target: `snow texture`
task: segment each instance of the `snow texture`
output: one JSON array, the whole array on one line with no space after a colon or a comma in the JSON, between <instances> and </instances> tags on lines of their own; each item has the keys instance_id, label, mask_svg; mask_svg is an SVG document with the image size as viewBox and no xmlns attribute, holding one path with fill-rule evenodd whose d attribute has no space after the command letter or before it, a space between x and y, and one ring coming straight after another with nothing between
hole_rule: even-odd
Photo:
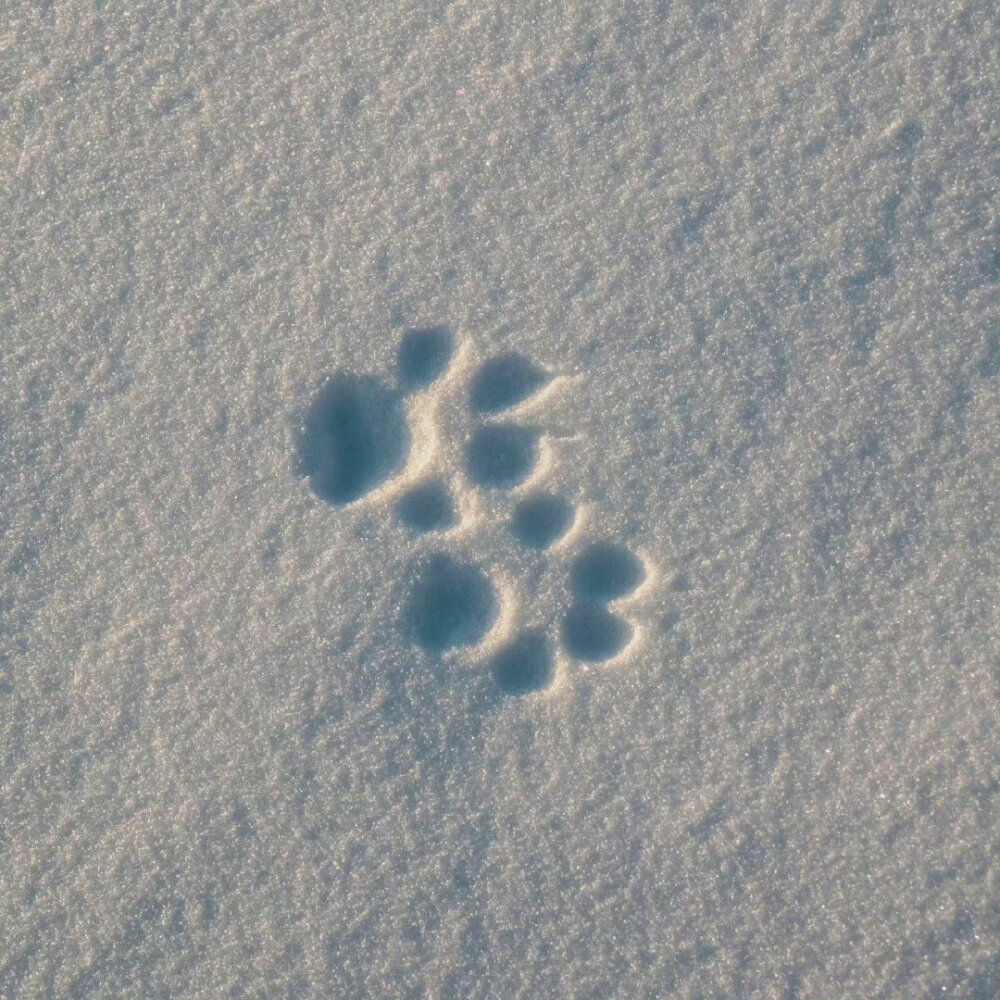
<instances>
[{"instance_id":1,"label":"snow texture","mask_svg":"<svg viewBox=\"0 0 1000 1000\"><path fill-rule=\"evenodd\" d=\"M997 7L986 0L907 4L893 0L573 0L569 3L69 0L9 0L0 25L0 998L739 998L743 1000L991 1000L1000 994L1000 708L1000 421L1000 109Z\"/></svg>"}]
</instances>

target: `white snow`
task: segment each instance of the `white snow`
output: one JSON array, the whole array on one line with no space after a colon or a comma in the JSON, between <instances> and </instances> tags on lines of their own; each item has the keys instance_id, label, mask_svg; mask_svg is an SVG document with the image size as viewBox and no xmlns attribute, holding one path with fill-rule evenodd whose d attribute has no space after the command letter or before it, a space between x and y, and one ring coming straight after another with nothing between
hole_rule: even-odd
<instances>
[{"instance_id":1,"label":"white snow","mask_svg":"<svg viewBox=\"0 0 1000 1000\"><path fill-rule=\"evenodd\" d=\"M0 997L799 998L993 998L1000 994L998 879L1000 217L995 9L988 3L573 0L568 4L400 3L12 0L0 21ZM407 331L442 329L451 340L442 369L398 358ZM519 528L515 510L539 493L566 501L543 518Z\"/></svg>"}]
</instances>

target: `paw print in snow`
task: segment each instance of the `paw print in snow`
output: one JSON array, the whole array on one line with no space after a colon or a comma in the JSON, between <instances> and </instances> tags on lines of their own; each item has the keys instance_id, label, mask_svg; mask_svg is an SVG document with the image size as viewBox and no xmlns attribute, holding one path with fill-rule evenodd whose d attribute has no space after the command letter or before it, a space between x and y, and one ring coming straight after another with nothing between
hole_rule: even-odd
<instances>
[{"instance_id":1,"label":"paw print in snow","mask_svg":"<svg viewBox=\"0 0 1000 1000\"><path fill-rule=\"evenodd\" d=\"M448 328L436 327L404 332L399 346L395 382L375 376L338 373L324 385L313 400L301 438L302 469L317 496L336 507L383 501L417 550L401 623L408 638L428 655L443 659L462 649L485 647L492 681L502 694L521 695L551 688L570 662L592 664L616 659L635 644L639 629L621 613L621 605L635 600L651 581L648 566L627 548L606 540L584 541L582 509L545 485L563 448L579 438L552 432L536 414L573 379L547 372L520 354L506 353L477 362L468 343L458 347ZM553 565L562 569L560 585L546 582ZM511 561L519 568L504 580L502 566Z\"/></svg>"}]
</instances>

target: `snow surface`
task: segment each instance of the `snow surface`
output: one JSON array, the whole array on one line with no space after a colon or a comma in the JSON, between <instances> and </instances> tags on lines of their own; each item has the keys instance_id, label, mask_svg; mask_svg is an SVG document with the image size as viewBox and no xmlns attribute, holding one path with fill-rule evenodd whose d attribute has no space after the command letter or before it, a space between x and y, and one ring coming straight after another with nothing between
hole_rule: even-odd
<instances>
[{"instance_id":1,"label":"snow surface","mask_svg":"<svg viewBox=\"0 0 1000 1000\"><path fill-rule=\"evenodd\" d=\"M858 998L994 998L1000 995L998 682L1000 271L998 16L990 0L908 4L894 0L450 3L9 0L0 15L0 997Z\"/></svg>"}]
</instances>

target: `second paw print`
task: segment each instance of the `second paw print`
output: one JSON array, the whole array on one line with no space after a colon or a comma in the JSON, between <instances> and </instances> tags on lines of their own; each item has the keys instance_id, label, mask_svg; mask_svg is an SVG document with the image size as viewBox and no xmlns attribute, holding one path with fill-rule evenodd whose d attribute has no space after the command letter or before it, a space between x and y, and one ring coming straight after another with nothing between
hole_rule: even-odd
<instances>
[{"instance_id":1,"label":"second paw print","mask_svg":"<svg viewBox=\"0 0 1000 1000\"><path fill-rule=\"evenodd\" d=\"M507 353L476 360L470 343L458 344L447 327L405 331L398 346L395 378L340 372L329 379L313 400L301 438L302 469L317 495L339 509L369 503L390 512L414 549L412 577L400 624L407 638L431 657L450 661L459 650L481 652L498 692L519 696L552 688L576 664L598 664L619 658L636 643L640 629L622 610L643 590L651 575L648 563L627 548L605 538L586 539L583 507L549 486L567 450L581 441L548 425L548 403L564 394L575 379L546 371L521 354ZM561 582L546 580L555 572Z\"/></svg>"}]
</instances>

